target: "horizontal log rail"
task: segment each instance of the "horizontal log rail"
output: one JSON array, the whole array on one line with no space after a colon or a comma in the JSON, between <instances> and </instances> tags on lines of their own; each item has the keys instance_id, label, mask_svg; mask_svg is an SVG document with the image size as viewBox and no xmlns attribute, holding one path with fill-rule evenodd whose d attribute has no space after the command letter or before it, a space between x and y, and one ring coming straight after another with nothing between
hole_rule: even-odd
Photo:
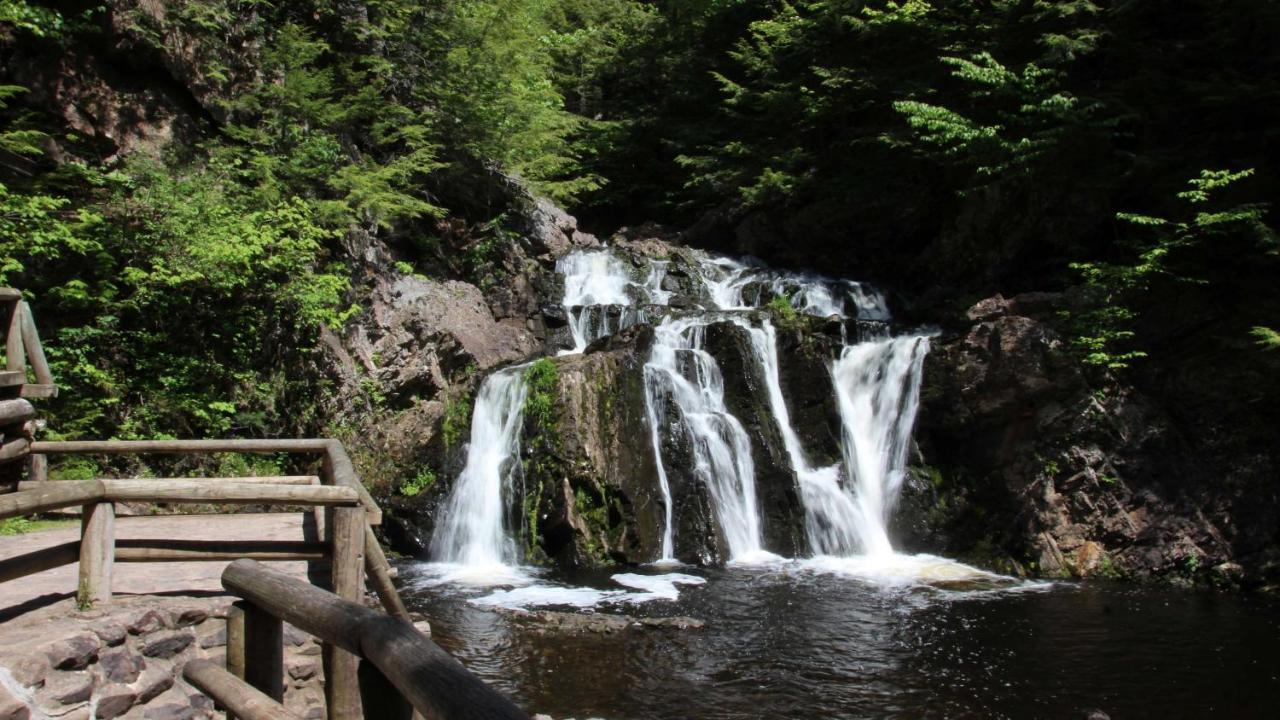
<instances>
[{"instance_id":1,"label":"horizontal log rail","mask_svg":"<svg viewBox=\"0 0 1280 720\"><path fill-rule=\"evenodd\" d=\"M322 542L288 541L197 540L137 539L117 539L115 545L115 561L120 562L179 562L202 561L229 561L246 558L262 561L301 561L322 562L329 558L328 544Z\"/></svg>"},{"instance_id":2,"label":"horizontal log rail","mask_svg":"<svg viewBox=\"0 0 1280 720\"><path fill-rule=\"evenodd\" d=\"M228 482L212 484L199 481L144 480L102 480L105 501L116 502L255 504L313 505L326 506L359 506L360 498L353 488L342 486L322 486L276 485Z\"/></svg>"},{"instance_id":3,"label":"horizontal log rail","mask_svg":"<svg viewBox=\"0 0 1280 720\"><path fill-rule=\"evenodd\" d=\"M31 481L19 483L18 492L0 494L0 520L83 505L86 519L92 506L101 517L114 502L141 502L288 505L337 508L358 505L364 510L366 523L362 556L367 579L388 614L407 621L410 616L393 583L390 566L370 526L381 523L381 510L361 482L341 442L331 439L213 439L203 440L111 441L39 441L27 443L25 451L42 460L49 455L90 454L116 455L135 454L289 453L321 455L322 469L318 475L233 478L102 479L83 481ZM82 580L81 587L96 588L97 597L82 597L84 604L109 597L111 562L148 562L232 559L232 549L186 547L150 548L123 540L116 549L113 537L97 541L113 543L107 550L82 548L82 575L86 566L103 577ZM316 560L314 548L241 548L245 551L236 556L264 560ZM113 535L114 512L109 520L102 519L88 527L106 526L101 532ZM17 418L28 414L21 400L8 406Z\"/></svg>"},{"instance_id":4,"label":"horizontal log rail","mask_svg":"<svg viewBox=\"0 0 1280 720\"><path fill-rule=\"evenodd\" d=\"M0 582L5 582L47 570L79 562L81 541L73 541L0 560Z\"/></svg>"},{"instance_id":5,"label":"horizontal log rail","mask_svg":"<svg viewBox=\"0 0 1280 720\"><path fill-rule=\"evenodd\" d=\"M406 718L413 709L429 720L528 720L527 714L405 621L384 615L299 580L271 570L251 560L239 560L226 567L221 578L225 589L256 607L361 659L359 671L364 718Z\"/></svg>"},{"instance_id":6,"label":"horizontal log rail","mask_svg":"<svg viewBox=\"0 0 1280 720\"><path fill-rule=\"evenodd\" d=\"M101 481L63 481L55 483L49 483L49 487L0 495L0 520L46 512L72 506L80 506L100 500L104 497L105 489Z\"/></svg>"},{"instance_id":7,"label":"horizontal log rail","mask_svg":"<svg viewBox=\"0 0 1280 720\"><path fill-rule=\"evenodd\" d=\"M288 711L283 704L259 690L227 670L208 660L197 659L189 662L184 666L183 677L193 685L242 720L302 720L299 716Z\"/></svg>"},{"instance_id":8,"label":"horizontal log rail","mask_svg":"<svg viewBox=\"0 0 1280 720\"><path fill-rule=\"evenodd\" d=\"M88 606L111 599L111 580L116 562L232 561L234 566L261 561L326 562L335 595L297 579L289 582L360 610L363 629L349 629L340 642L316 631L325 655L325 689L329 720L357 720L361 717L411 717L410 702L425 717L527 717L483 684L412 627L409 614L392 580L390 565L371 527L381 522L381 510L358 477L346 450L335 439L197 439L193 441L108 441L32 442L22 437L23 452L42 460L51 455L214 454L221 451L320 455L320 474L237 478L180 478L45 480L38 475L0 496L0 520L81 505L81 540L0 561L0 582L78 561L77 603ZM262 541L204 541L115 537L115 502L163 502L316 507L316 522L324 542ZM237 717L290 717L280 709L279 632L279 612L247 611L243 634L256 635L242 668L248 682L215 667L197 666L193 670L201 687ZM409 633L428 644L398 658L371 647L362 649L357 636L367 631L379 643L388 642L393 633ZM388 616L360 606L366 582L377 595ZM430 694L396 687L415 678L426 687L435 683ZM362 702L361 691L370 672L372 687L384 688ZM5 407L16 419L29 414L21 401ZM486 710L477 716L465 710L478 700ZM264 598L255 595L253 609L264 607ZM303 630L311 623L288 615ZM361 656L372 662L367 672L361 667ZM369 618L378 618L394 625L379 624ZM458 682L462 692L447 689ZM245 691L252 684L257 694Z\"/></svg>"},{"instance_id":9,"label":"horizontal log rail","mask_svg":"<svg viewBox=\"0 0 1280 720\"><path fill-rule=\"evenodd\" d=\"M29 452L40 455L85 454L116 455L141 454L207 454L228 452L245 453L291 453L322 454L324 470L320 478L324 484L348 486L355 490L368 515L368 522L373 525L381 525L382 511L354 472L354 468L341 442L333 439L204 439L200 440L110 441L38 441L30 444Z\"/></svg>"}]
</instances>

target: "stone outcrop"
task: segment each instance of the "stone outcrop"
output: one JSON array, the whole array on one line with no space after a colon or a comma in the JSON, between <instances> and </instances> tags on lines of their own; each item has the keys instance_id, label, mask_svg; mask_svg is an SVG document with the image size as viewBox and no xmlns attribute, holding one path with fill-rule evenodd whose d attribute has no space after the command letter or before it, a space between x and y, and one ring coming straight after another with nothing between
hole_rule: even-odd
<instances>
[{"instance_id":1,"label":"stone outcrop","mask_svg":"<svg viewBox=\"0 0 1280 720\"><path fill-rule=\"evenodd\" d=\"M591 353L555 359L558 412L553 428L527 426L526 435L537 432L546 436L541 447L529 447L538 441L526 442L524 483L527 497L534 536L531 546L559 564L580 567L615 561L636 563L649 561L661 555L665 507L656 479L657 474L647 422L642 370L652 342L652 329L639 325L596 345Z\"/></svg>"},{"instance_id":2,"label":"stone outcrop","mask_svg":"<svg viewBox=\"0 0 1280 720\"><path fill-rule=\"evenodd\" d=\"M896 526L908 547L948 553L1010 571L1049 576L1127 576L1249 584L1265 583L1277 560L1259 549L1269 540L1238 521L1248 483L1235 492L1223 482L1227 468L1216 468L1198 453L1199 439L1182 434L1166 409L1132 388L1088 382L1050 322L1064 299L1038 292L1007 299L998 296L982 301L967 312L968 327L936 341L927 359L917 437L922 450ZM1257 487L1255 512L1275 512L1275 505L1264 487Z\"/></svg>"}]
</instances>

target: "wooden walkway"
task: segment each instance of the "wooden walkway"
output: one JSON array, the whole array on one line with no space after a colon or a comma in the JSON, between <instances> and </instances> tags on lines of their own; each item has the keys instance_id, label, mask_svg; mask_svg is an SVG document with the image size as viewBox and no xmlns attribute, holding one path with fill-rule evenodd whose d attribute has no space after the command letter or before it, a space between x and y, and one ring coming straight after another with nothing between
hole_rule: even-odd
<instances>
[{"instance_id":1,"label":"wooden walkway","mask_svg":"<svg viewBox=\"0 0 1280 720\"><path fill-rule=\"evenodd\" d=\"M177 538L194 541L232 540L249 541L315 542L315 522L302 513L241 514L120 517L116 519L116 541L123 546L130 540L163 540ZM220 578L227 562L179 562L121 563L114 568L113 589L115 593L131 595L148 594L206 593L225 594ZM9 617L75 595L78 570L77 565L66 565L25 577L19 582L0 583L0 618ZM7 537L0 541L0 561L79 540L80 528L78 518L74 525ZM303 561L273 563L274 569L300 579L307 579L308 562Z\"/></svg>"}]
</instances>

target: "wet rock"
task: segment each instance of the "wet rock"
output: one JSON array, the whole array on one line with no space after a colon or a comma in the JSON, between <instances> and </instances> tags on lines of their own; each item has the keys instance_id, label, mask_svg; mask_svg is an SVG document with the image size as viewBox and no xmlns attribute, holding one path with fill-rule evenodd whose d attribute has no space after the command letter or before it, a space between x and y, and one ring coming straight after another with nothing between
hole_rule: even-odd
<instances>
[{"instance_id":1,"label":"wet rock","mask_svg":"<svg viewBox=\"0 0 1280 720\"><path fill-rule=\"evenodd\" d=\"M1182 433L1186 421L1135 388L1089 381L1050 322L1072 298L1048 293L1025 293L1012 298L992 297L971 307L967 329L936 340L926 363L916 435L923 456L916 456L914 474L930 481L906 483L901 507L910 521L894 523L904 547L911 550L938 552L1006 572L1027 572L1049 576L1160 577L1178 581L1217 582L1211 568L1230 562L1242 567L1241 583L1258 582L1267 571L1265 550L1280 520L1280 510L1257 488L1269 465L1264 457L1234 454L1231 463L1210 462L1199 448L1221 435Z\"/></svg>"},{"instance_id":2,"label":"wet rock","mask_svg":"<svg viewBox=\"0 0 1280 720\"><path fill-rule=\"evenodd\" d=\"M532 465L524 476L529 493L537 493L537 544L550 560L566 567L587 567L606 562L646 562L660 556L664 519L662 498L653 480L656 475L645 412L643 368L652 340L652 329L642 324L600 341L589 354L555 358L558 406L553 455L548 463Z\"/></svg>"},{"instance_id":3,"label":"wet rock","mask_svg":"<svg viewBox=\"0 0 1280 720\"><path fill-rule=\"evenodd\" d=\"M758 508L761 514L764 548L787 558L805 554L808 548L804 533L804 511L798 493L798 480L792 468L791 460L769 400L769 389L759 364L754 358L755 351L747 330L732 323L714 323L706 328L706 350L718 361L724 380L725 405L747 432L751 445ZM831 394L829 382L823 382L827 396Z\"/></svg>"},{"instance_id":4,"label":"wet rock","mask_svg":"<svg viewBox=\"0 0 1280 720\"><path fill-rule=\"evenodd\" d=\"M703 629L706 622L695 618L682 616L653 618L603 613L578 613L543 610L531 611L503 608L497 608L498 612L509 615L534 626L541 632L570 632L604 634L612 634L632 630L656 629L675 630Z\"/></svg>"}]
</instances>

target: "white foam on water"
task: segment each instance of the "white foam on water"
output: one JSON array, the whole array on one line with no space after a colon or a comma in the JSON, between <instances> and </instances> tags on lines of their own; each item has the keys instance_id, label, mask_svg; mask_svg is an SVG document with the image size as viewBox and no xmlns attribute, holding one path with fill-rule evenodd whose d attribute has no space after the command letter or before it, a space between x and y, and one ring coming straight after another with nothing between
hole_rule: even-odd
<instances>
[{"instance_id":1,"label":"white foam on water","mask_svg":"<svg viewBox=\"0 0 1280 720\"><path fill-rule=\"evenodd\" d=\"M703 578L681 573L670 573L658 575L646 575L631 573L620 573L610 577L615 583L637 591L575 587L550 584L539 584L496 591L482 597L471 599L471 603L480 606L524 610L542 607L572 607L581 610L588 610L607 605L635 605L660 600L673 601L678 599L680 593L678 585L700 585L706 582Z\"/></svg>"},{"instance_id":2,"label":"white foam on water","mask_svg":"<svg viewBox=\"0 0 1280 720\"><path fill-rule=\"evenodd\" d=\"M629 594L622 590L600 590L583 587L570 587L543 585L537 585L496 591L488 595L470 600L473 605L525 610L535 607L567 606L582 609L593 608L611 599Z\"/></svg>"},{"instance_id":3,"label":"white foam on water","mask_svg":"<svg viewBox=\"0 0 1280 720\"><path fill-rule=\"evenodd\" d=\"M726 566L739 567L764 567L781 565L788 562L788 559L774 553L762 549L752 551L735 556L726 563Z\"/></svg>"},{"instance_id":4,"label":"white foam on water","mask_svg":"<svg viewBox=\"0 0 1280 720\"><path fill-rule=\"evenodd\" d=\"M950 559L927 554L890 553L886 554L837 556L823 555L796 561L797 568L809 572L853 578L884 587L932 586L973 583L981 585L1012 586L1022 584L1019 579L979 569Z\"/></svg>"},{"instance_id":5,"label":"white foam on water","mask_svg":"<svg viewBox=\"0 0 1280 720\"><path fill-rule=\"evenodd\" d=\"M614 574L611 579L615 582L626 587L642 591L656 599L676 600L679 596L677 585L700 585L705 584L706 580L695 576L679 573L671 573L660 575L645 575L630 573ZM630 601L639 600L633 596Z\"/></svg>"},{"instance_id":6,"label":"white foam on water","mask_svg":"<svg viewBox=\"0 0 1280 720\"><path fill-rule=\"evenodd\" d=\"M471 564L436 562L423 564L416 566L421 575L411 580L409 584L415 588L432 588L449 585L471 588L515 587L530 585L538 581L532 569L498 563L482 564Z\"/></svg>"}]
</instances>

